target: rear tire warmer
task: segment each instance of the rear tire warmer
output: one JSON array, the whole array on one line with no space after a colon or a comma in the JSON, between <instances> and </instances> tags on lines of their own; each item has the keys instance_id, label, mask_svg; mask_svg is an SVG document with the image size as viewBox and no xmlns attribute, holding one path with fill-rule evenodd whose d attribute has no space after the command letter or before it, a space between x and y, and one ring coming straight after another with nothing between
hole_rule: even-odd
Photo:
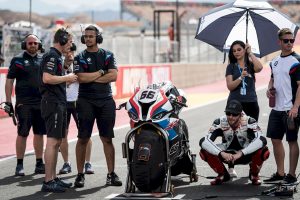
<instances>
[{"instance_id":1,"label":"rear tire warmer","mask_svg":"<svg viewBox=\"0 0 300 200\"><path fill-rule=\"evenodd\" d=\"M132 179L137 188L142 192L150 192L155 190L159 187L163 185L166 177L168 167L167 164L167 154L166 149L165 142L163 138L158 131L148 129L142 128L137 130L135 134L135 139L134 148L132 153L132 157L130 165L130 174L132 175Z\"/></svg>"}]
</instances>

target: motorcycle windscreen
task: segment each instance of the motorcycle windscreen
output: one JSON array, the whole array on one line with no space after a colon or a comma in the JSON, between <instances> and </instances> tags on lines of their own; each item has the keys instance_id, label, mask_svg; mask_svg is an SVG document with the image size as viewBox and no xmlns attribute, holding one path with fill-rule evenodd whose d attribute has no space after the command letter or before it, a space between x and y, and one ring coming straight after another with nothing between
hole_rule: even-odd
<instances>
[{"instance_id":1,"label":"motorcycle windscreen","mask_svg":"<svg viewBox=\"0 0 300 200\"><path fill-rule=\"evenodd\" d=\"M130 166L131 173L133 181L138 189L142 192L150 192L154 191L164 184L164 181L166 177L167 169L167 154L166 149L165 142L162 136L155 130L141 128L135 135L135 140L132 158L132 162Z\"/></svg>"}]
</instances>

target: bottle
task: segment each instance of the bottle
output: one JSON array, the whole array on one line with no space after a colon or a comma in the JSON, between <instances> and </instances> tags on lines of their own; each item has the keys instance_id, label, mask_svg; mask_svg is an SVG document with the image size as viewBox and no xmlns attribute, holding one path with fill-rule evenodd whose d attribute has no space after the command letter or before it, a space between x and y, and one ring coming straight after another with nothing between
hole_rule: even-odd
<instances>
[{"instance_id":1,"label":"bottle","mask_svg":"<svg viewBox=\"0 0 300 200\"><path fill-rule=\"evenodd\" d=\"M272 96L269 97L269 107L273 108L274 107L275 107L276 100L275 99L276 89L273 87L269 89L269 91Z\"/></svg>"}]
</instances>

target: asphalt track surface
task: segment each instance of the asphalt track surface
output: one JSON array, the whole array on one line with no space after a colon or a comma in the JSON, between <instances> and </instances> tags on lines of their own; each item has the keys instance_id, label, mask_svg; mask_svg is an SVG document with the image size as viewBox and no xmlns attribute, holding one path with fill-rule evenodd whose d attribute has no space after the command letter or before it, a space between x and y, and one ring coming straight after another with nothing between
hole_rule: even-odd
<instances>
[{"instance_id":1,"label":"asphalt track surface","mask_svg":"<svg viewBox=\"0 0 300 200\"><path fill-rule=\"evenodd\" d=\"M191 151L197 154L197 168L199 177L199 181L195 183L189 183L189 177L182 175L172 178L172 183L175 187L175 191L173 199L206 199L210 197L215 197L215 199L281 199L278 197L262 196L261 192L272 187L272 185L253 186L248 179L249 165L243 165L235 167L239 177L220 186L210 186L211 177L217 176L205 162L201 160L198 154L200 148L198 144L200 138L204 136L207 132L209 127L215 118L223 114L226 96L226 91L220 89L220 92L213 92L211 97L202 96L211 100L205 101L199 105L193 104L193 101L202 102L202 97L195 93L189 96L192 106L184 111L181 116L187 123L189 130ZM128 125L116 127L114 143L116 150L116 172L123 182L123 187L105 187L105 183L107 168L100 140L96 133L92 138L93 142L92 157L92 164L95 171L95 175L86 175L86 183L84 188L71 188L66 192L61 194L49 193L44 193L40 191L44 176L33 174L35 162L35 157L33 153L27 153L24 160L24 165L26 176L22 177L15 177L14 173L16 162L14 157L5 156L0 162L0 199L11 199L15 200L24 199L121 199L128 199L123 196L125 181L127 173L127 167L126 160L122 158L121 144L124 140L126 133L129 129ZM266 132L267 123L270 110L268 107L264 84L259 85L258 98L259 96L260 114L259 123L264 133ZM262 179L269 177L276 171L276 167L274 159L272 146L270 140L267 141L271 152L271 156L264 164L260 174ZM74 182L76 174L75 151L76 140L70 140L70 160L72 164L72 173L60 176L63 180ZM286 172L288 169L288 146L285 141L286 157ZM63 163L60 155L59 157L57 172ZM300 193L295 193L293 199L300 199ZM299 165L296 173L300 172ZM220 85L219 88L224 87Z\"/></svg>"}]
</instances>

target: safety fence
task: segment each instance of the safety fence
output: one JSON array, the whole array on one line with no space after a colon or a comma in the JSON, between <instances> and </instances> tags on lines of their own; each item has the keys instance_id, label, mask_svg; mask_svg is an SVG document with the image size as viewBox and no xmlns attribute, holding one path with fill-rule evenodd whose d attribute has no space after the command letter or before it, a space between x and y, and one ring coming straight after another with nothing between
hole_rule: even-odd
<instances>
[{"instance_id":1,"label":"safety fence","mask_svg":"<svg viewBox=\"0 0 300 200\"><path fill-rule=\"evenodd\" d=\"M223 54L207 44L195 39L194 36L196 28L189 26L183 26L180 36L180 44L176 41L170 41L166 34L162 34L160 38L153 38L151 32L145 34L121 34L103 33L104 42L99 47L112 51L115 55L118 64L139 64L152 63L183 62L218 63L223 62ZM2 50L5 61L4 66L8 67L12 57L22 52L20 43L28 33L34 33L41 39L44 49L48 50L52 43L53 35L55 31L54 29L28 28L16 28L5 25L3 28L3 41ZM74 35L74 40L78 48L78 52L85 49L85 45L81 44L80 39L82 33L78 27L69 28Z\"/></svg>"}]
</instances>

